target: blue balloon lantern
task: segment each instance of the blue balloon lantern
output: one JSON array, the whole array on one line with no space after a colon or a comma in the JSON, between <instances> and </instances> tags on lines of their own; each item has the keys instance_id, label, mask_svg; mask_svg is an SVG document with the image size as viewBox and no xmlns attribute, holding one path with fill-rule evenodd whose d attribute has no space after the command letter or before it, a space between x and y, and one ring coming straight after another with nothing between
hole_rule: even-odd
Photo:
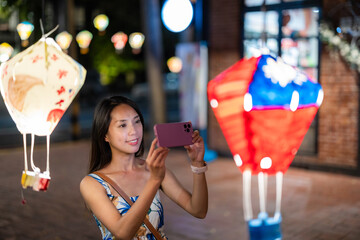
<instances>
[{"instance_id":1,"label":"blue balloon lantern","mask_svg":"<svg viewBox=\"0 0 360 240\"><path fill-rule=\"evenodd\" d=\"M162 8L161 15L161 16L163 23L168 30L174 32L180 32L186 29L190 24L193 18L194 10L193 12L193 7L190 1L188 0L166 0Z\"/></svg>"}]
</instances>

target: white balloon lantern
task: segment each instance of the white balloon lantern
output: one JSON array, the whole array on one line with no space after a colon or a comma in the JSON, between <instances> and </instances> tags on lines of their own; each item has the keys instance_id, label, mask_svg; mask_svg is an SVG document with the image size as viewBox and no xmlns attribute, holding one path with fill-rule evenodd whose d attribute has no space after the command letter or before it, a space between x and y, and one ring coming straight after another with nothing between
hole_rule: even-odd
<instances>
[{"instance_id":1,"label":"white balloon lantern","mask_svg":"<svg viewBox=\"0 0 360 240\"><path fill-rule=\"evenodd\" d=\"M18 54L0 66L0 88L2 97L9 112L18 129L23 136L24 146L24 162L25 168L22 175L21 183L24 188L31 187L37 191L41 190L46 191L50 180L49 153L50 135L53 131L70 104L81 88L85 80L86 72L85 68L75 61L69 56L65 54L54 40L44 35L38 42ZM47 157L46 170L42 173L39 168L35 166L33 159L34 135L47 137ZM29 171L28 166L26 144L26 134L31 134L31 163L32 171Z\"/></svg>"}]
</instances>

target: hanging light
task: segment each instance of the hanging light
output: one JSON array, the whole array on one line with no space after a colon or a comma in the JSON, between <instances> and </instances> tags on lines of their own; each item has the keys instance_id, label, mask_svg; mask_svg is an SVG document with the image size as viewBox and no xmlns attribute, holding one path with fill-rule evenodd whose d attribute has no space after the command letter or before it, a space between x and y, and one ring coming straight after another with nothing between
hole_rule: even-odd
<instances>
[{"instance_id":1,"label":"hanging light","mask_svg":"<svg viewBox=\"0 0 360 240\"><path fill-rule=\"evenodd\" d=\"M122 52L123 48L124 48L126 43L128 39L128 35L122 32L117 32L112 36L111 40L113 43L115 48L118 53Z\"/></svg>"},{"instance_id":2,"label":"hanging light","mask_svg":"<svg viewBox=\"0 0 360 240\"><path fill-rule=\"evenodd\" d=\"M70 35L67 31L63 31L57 35L55 39L56 41L63 51L67 52L67 50L69 47L71 43L73 38L71 34Z\"/></svg>"},{"instance_id":3,"label":"hanging light","mask_svg":"<svg viewBox=\"0 0 360 240\"><path fill-rule=\"evenodd\" d=\"M191 2L188 0L166 0L162 8L161 15L161 16L163 23L168 30L174 32L180 32L186 29L190 24L193 18L194 12Z\"/></svg>"},{"instance_id":4,"label":"hanging light","mask_svg":"<svg viewBox=\"0 0 360 240\"><path fill-rule=\"evenodd\" d=\"M97 15L94 19L93 21L95 28L97 28L99 30L99 34L102 35L105 33L105 29L107 28L109 24L109 20L107 16L104 14L99 14L101 15Z\"/></svg>"},{"instance_id":5,"label":"hanging light","mask_svg":"<svg viewBox=\"0 0 360 240\"><path fill-rule=\"evenodd\" d=\"M23 21L17 25L17 31L22 41L21 45L24 47L28 46L29 42L28 39L34 29L34 25L27 21Z\"/></svg>"},{"instance_id":6,"label":"hanging light","mask_svg":"<svg viewBox=\"0 0 360 240\"><path fill-rule=\"evenodd\" d=\"M182 60L178 57L172 56L174 57L169 58L167 61L167 65L170 71L174 73L179 73L182 69Z\"/></svg>"},{"instance_id":7,"label":"hanging light","mask_svg":"<svg viewBox=\"0 0 360 240\"><path fill-rule=\"evenodd\" d=\"M142 33L138 32L133 32L135 33L130 34L129 39L129 43L133 50L133 53L136 54L140 53L142 45L143 45L145 38L145 37Z\"/></svg>"},{"instance_id":8,"label":"hanging light","mask_svg":"<svg viewBox=\"0 0 360 240\"><path fill-rule=\"evenodd\" d=\"M86 53L90 50L88 48L93 37L92 33L86 30L84 30L80 32L76 35L76 40L80 48L80 53L83 54L88 54Z\"/></svg>"},{"instance_id":9,"label":"hanging light","mask_svg":"<svg viewBox=\"0 0 360 240\"><path fill-rule=\"evenodd\" d=\"M5 42L1 44L0 45L0 63L6 62L10 57L12 54L14 50L12 46L9 44Z\"/></svg>"}]
</instances>

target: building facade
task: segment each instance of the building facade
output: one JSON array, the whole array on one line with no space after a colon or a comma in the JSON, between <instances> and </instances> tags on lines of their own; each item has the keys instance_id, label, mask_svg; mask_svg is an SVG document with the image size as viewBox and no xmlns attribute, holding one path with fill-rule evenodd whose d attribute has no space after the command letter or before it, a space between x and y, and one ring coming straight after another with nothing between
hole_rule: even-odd
<instances>
[{"instance_id":1,"label":"building facade","mask_svg":"<svg viewBox=\"0 0 360 240\"><path fill-rule=\"evenodd\" d=\"M320 108L312 128L312 136L305 136L302 147L305 151L299 151L294 160L292 166L329 171L337 171L350 174L360 175L359 144L359 72L350 65L338 51L320 40L318 35L319 44L318 51L317 77L324 90L324 100ZM212 79L244 56L246 35L245 30L247 22L245 18L247 9L255 9L245 5L250 1L224 0L223 1L209 0L209 10L207 27L209 51L209 78ZM288 7L298 9L312 7L320 9L318 23L322 22L326 19L332 19L333 24L339 24L354 17L344 8L352 7L355 14L359 14L353 1L285 1L275 0L273 5L267 5L268 9L279 12L278 8ZM229 148L213 113L209 110L208 133L209 148L227 156L231 155ZM258 10L263 11L261 1L253 1L258 3ZM283 9L279 17L284 18ZM307 152L306 148L313 149ZM279 50L280 54L284 52ZM316 6L312 5L316 2Z\"/></svg>"}]
</instances>

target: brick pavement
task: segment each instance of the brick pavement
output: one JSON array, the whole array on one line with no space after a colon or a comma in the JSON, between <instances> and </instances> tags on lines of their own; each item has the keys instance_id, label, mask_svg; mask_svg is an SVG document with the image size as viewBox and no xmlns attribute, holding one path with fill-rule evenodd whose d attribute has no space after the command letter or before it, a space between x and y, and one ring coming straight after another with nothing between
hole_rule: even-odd
<instances>
[{"instance_id":1,"label":"brick pavement","mask_svg":"<svg viewBox=\"0 0 360 240\"><path fill-rule=\"evenodd\" d=\"M23 152L22 148L0 150L0 164L2 171L0 178L0 240L25 240L100 239L100 234L94 221L85 208L78 189L78 185L81 179L85 174L88 160L89 142L85 141L66 143L51 144L50 157L51 181L49 189L46 193L29 190L24 191L27 204L21 205L21 193L20 178L23 167ZM300 240L360 240L360 178L338 174L310 171L291 167L284 176L282 207L282 218L283 239ZM192 217L162 195L165 212L165 223L167 236L173 240L202 239L248 239L247 227L243 219L242 200L242 176L231 159L225 158L219 158L209 164L207 175L209 190L209 209L207 217L202 220ZM191 174L184 151L176 149L172 150L167 161L168 166L185 186L191 190ZM275 207L275 183L273 178L269 176L268 191L268 210L271 216ZM45 169L45 146L35 146L35 162L41 169ZM254 214L259 211L258 200L257 179L253 178L252 199Z\"/></svg>"}]
</instances>

